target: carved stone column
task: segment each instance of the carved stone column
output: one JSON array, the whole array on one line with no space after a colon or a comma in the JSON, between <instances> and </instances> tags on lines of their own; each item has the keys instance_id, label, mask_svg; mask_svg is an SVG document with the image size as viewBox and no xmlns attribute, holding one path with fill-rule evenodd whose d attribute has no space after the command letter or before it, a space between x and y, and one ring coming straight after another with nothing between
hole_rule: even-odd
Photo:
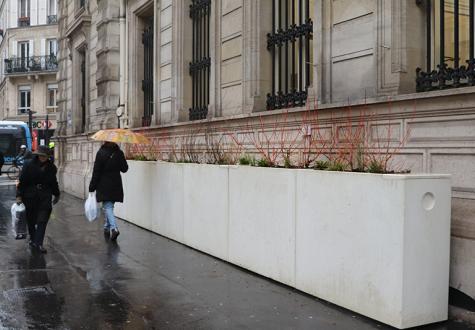
<instances>
[{"instance_id":1,"label":"carved stone column","mask_svg":"<svg viewBox=\"0 0 475 330\"><path fill-rule=\"evenodd\" d=\"M272 89L271 83L272 77L271 55L267 48L267 33L272 32L272 1L243 0L243 62L243 112L248 113L266 110L266 96Z\"/></svg>"},{"instance_id":2,"label":"carved stone column","mask_svg":"<svg viewBox=\"0 0 475 330\"><path fill-rule=\"evenodd\" d=\"M97 87L96 112L102 114L102 127L117 127L116 109L119 104L119 77L120 51L119 46L120 42L119 15L119 2L115 0L103 0L98 2L97 42L96 50L95 54L89 54L97 57L97 62L96 83Z\"/></svg>"}]
</instances>

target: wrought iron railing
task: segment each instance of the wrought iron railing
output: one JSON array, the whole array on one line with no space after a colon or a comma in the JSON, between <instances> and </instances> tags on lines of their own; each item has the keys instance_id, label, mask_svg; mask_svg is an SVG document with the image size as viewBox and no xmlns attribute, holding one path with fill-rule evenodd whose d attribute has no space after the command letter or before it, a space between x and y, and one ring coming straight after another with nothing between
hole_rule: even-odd
<instances>
[{"instance_id":1,"label":"wrought iron railing","mask_svg":"<svg viewBox=\"0 0 475 330\"><path fill-rule=\"evenodd\" d=\"M425 6L426 16L426 69L416 68L416 92L422 92L450 88L454 88L468 86L475 86L474 34L474 0L469 0L469 30L468 28L469 41L468 54L460 54L461 45L460 44L460 29L461 21L460 6L461 4L459 0L453 0L453 18L446 19L446 4L444 0L424 0L417 3ZM446 54L447 45L446 42L447 33L446 29L452 27L445 24L453 24L453 53L453 57L449 58ZM438 49L431 46L436 42L435 38L432 34L433 31L437 33L436 28L438 26ZM439 13L438 18L433 12L438 4ZM466 59L468 55L468 60L461 64L461 57ZM439 60L439 64L433 66L433 60ZM438 52L434 54L434 59L432 57L433 48ZM448 65L447 61L453 61L453 65Z\"/></svg>"},{"instance_id":2,"label":"wrought iron railing","mask_svg":"<svg viewBox=\"0 0 475 330\"><path fill-rule=\"evenodd\" d=\"M189 120L195 120L206 119L208 112L210 85L210 68L211 64L210 53L210 22L211 0L192 0L190 7L190 16L192 20L192 61L189 65L189 72L192 78L192 106L189 110Z\"/></svg>"},{"instance_id":3,"label":"wrought iron railing","mask_svg":"<svg viewBox=\"0 0 475 330\"><path fill-rule=\"evenodd\" d=\"M50 24L54 24L58 23L57 15L48 15L47 18L47 23Z\"/></svg>"},{"instance_id":4,"label":"wrought iron railing","mask_svg":"<svg viewBox=\"0 0 475 330\"><path fill-rule=\"evenodd\" d=\"M18 25L19 27L23 27L30 26L30 17L26 16L24 17L19 17L18 20Z\"/></svg>"},{"instance_id":5,"label":"wrought iron railing","mask_svg":"<svg viewBox=\"0 0 475 330\"><path fill-rule=\"evenodd\" d=\"M267 49L271 52L272 60L272 91L267 96L267 109L278 109L305 105L308 94L308 88L311 83L311 42L313 35L313 22L310 16L310 7L309 0L272 0L272 32L267 35Z\"/></svg>"},{"instance_id":6,"label":"wrought iron railing","mask_svg":"<svg viewBox=\"0 0 475 330\"><path fill-rule=\"evenodd\" d=\"M48 56L35 56L23 58L19 57L14 57L9 59L5 59L5 74L25 73L32 72L53 71L57 71L58 67L58 63L56 55L50 55Z\"/></svg>"}]
</instances>

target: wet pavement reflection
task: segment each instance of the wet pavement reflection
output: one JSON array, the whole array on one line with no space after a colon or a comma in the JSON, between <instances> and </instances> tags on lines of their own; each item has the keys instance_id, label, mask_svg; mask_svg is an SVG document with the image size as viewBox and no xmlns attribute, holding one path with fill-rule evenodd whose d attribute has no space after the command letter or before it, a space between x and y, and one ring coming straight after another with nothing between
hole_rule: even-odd
<instances>
[{"instance_id":1,"label":"wet pavement reflection","mask_svg":"<svg viewBox=\"0 0 475 330\"><path fill-rule=\"evenodd\" d=\"M238 268L127 223L119 221L121 233L117 243L111 242L102 235L101 220L89 224L83 215L83 202L71 196L64 196L54 211L48 227L46 245L49 254L43 255L30 252L25 240L15 241L11 233L9 209L14 200L14 186L0 185L0 290L0 329L238 329L391 329L384 325ZM468 329L467 325L451 321L426 327L421 329L448 330Z\"/></svg>"}]
</instances>

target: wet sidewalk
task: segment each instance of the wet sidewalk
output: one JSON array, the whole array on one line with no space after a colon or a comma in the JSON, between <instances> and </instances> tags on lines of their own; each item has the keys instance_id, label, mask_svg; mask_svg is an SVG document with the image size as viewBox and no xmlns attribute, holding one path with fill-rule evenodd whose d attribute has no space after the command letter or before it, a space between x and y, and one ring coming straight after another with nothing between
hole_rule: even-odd
<instances>
[{"instance_id":1,"label":"wet sidewalk","mask_svg":"<svg viewBox=\"0 0 475 330\"><path fill-rule=\"evenodd\" d=\"M101 228L102 219L89 224L83 214L83 201L64 194L54 211L48 229L45 247L49 250L45 256L30 252L25 241L15 241L11 234L9 209L14 200L14 186L0 185L0 286L3 293L0 297L0 329L253 329L391 329L383 325L251 273L127 223L119 221L121 234L116 244L104 238ZM423 329L467 329L466 325L455 322L444 322Z\"/></svg>"}]
</instances>

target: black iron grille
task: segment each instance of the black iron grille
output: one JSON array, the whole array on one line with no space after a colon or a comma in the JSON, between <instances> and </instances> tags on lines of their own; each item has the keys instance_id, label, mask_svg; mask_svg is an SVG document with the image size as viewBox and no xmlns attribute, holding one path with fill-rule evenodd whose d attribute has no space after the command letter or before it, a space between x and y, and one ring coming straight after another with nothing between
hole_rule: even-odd
<instances>
[{"instance_id":1,"label":"black iron grille","mask_svg":"<svg viewBox=\"0 0 475 330\"><path fill-rule=\"evenodd\" d=\"M426 69L417 68L416 73L416 88L417 92L421 92L442 89L469 86L475 86L474 37L474 0L469 0L467 9L467 1L426 0L417 2L424 6L426 17ZM461 48L460 37L468 33L468 48ZM461 31L461 20L468 20L467 24L464 25L468 31ZM448 44L446 38L451 35L453 31L451 43ZM446 52L450 50L450 56ZM464 62L460 59L466 59ZM438 47L434 47L437 43Z\"/></svg>"},{"instance_id":2,"label":"black iron grille","mask_svg":"<svg viewBox=\"0 0 475 330\"><path fill-rule=\"evenodd\" d=\"M190 7L190 15L192 22L192 50L193 48L192 60L189 64L189 72L192 78L192 106L189 110L189 119L194 120L205 119L208 113L210 82L210 68L211 64L210 53L210 22L211 0L192 0Z\"/></svg>"},{"instance_id":3,"label":"black iron grille","mask_svg":"<svg viewBox=\"0 0 475 330\"><path fill-rule=\"evenodd\" d=\"M308 88L311 83L311 42L313 34L313 23L310 17L310 9L309 0L272 0L272 32L268 34L267 45L267 49L271 52L272 60L272 92L267 95L267 110L291 107L304 106L308 95Z\"/></svg>"},{"instance_id":4,"label":"black iron grille","mask_svg":"<svg viewBox=\"0 0 475 330\"><path fill-rule=\"evenodd\" d=\"M150 126L153 113L153 89L154 85L153 80L153 51L154 39L153 18L150 18L144 30L142 37L142 41L144 48L144 78L142 82L142 89L144 96L144 114L142 120L142 126Z\"/></svg>"}]
</instances>

